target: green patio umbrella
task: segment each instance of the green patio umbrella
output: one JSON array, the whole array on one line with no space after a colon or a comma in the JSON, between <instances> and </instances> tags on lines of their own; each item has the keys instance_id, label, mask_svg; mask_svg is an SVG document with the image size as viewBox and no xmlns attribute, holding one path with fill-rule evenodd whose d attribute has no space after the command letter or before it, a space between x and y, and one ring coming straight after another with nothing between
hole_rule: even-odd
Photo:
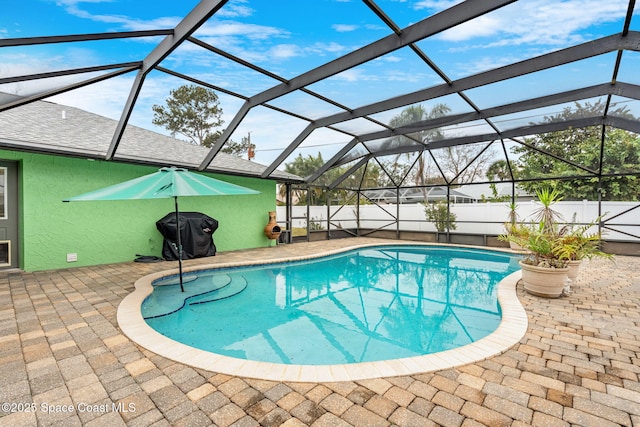
<instances>
[{"instance_id":1,"label":"green patio umbrella","mask_svg":"<svg viewBox=\"0 0 640 427\"><path fill-rule=\"evenodd\" d=\"M183 292L182 261L182 246L180 232L180 220L178 202L178 196L214 196L259 194L260 192L244 187L194 173L182 168L170 167L164 167L157 172L107 187L62 200L63 202L150 199L173 198L174 202L177 225L177 237L180 287Z\"/></svg>"}]
</instances>

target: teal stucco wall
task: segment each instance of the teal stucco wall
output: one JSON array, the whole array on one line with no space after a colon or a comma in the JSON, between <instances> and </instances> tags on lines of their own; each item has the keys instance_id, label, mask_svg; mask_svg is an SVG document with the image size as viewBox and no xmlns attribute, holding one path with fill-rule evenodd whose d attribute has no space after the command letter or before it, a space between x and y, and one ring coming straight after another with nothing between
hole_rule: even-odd
<instances>
[{"instance_id":1,"label":"teal stucco wall","mask_svg":"<svg viewBox=\"0 0 640 427\"><path fill-rule=\"evenodd\" d=\"M20 267L26 271L32 271L132 261L136 254L161 256L163 236L156 229L155 222L174 209L174 199L62 203L63 199L157 171L159 167L154 167L0 150L0 159L18 161L19 167ZM220 226L213 236L218 252L266 246L274 243L264 236L263 229L268 221L268 212L275 209L276 181L214 174L207 175L259 191L257 195L202 197L179 197L180 210L202 212L218 220ZM67 254L77 254L77 262L67 262Z\"/></svg>"}]
</instances>

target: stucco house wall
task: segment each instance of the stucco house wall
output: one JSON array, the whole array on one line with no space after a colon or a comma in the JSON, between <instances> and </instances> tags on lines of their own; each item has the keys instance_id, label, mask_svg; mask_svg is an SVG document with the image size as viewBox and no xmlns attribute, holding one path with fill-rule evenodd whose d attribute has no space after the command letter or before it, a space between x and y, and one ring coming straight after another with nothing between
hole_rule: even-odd
<instances>
[{"instance_id":1,"label":"stucco house wall","mask_svg":"<svg viewBox=\"0 0 640 427\"><path fill-rule=\"evenodd\" d=\"M18 165L19 269L32 271L130 261L138 254L160 256L163 238L156 228L155 222L174 209L174 199L62 203L63 199L157 171L161 166L173 166L197 169L210 150L206 147L198 146L128 124L113 160L105 161L118 121L76 108L47 101L37 101L19 107L0 112L0 160L13 161ZM220 226L213 236L218 252L265 246L275 243L264 236L263 230L268 221L268 212L276 209L276 181L300 180L300 178L282 171L273 171L273 179L265 180L260 178L267 166L232 155L219 153L203 174L259 191L258 195L179 198L180 210L202 212L218 220ZM14 101L18 97L0 92L0 103ZM67 254L77 254L77 261L67 262Z\"/></svg>"},{"instance_id":2,"label":"stucco house wall","mask_svg":"<svg viewBox=\"0 0 640 427\"><path fill-rule=\"evenodd\" d=\"M156 229L155 222L174 209L174 199L62 203L62 199L157 171L157 167L132 165L113 162L0 150L0 158L17 162L19 169L19 191L20 267L26 271L33 271L131 261L137 254L161 256L163 236ZM268 221L268 212L275 209L276 181L216 174L205 174L212 177L261 191L259 195L203 197L184 197L179 199L180 210L202 212L218 220L219 228L213 235L218 251L224 251L265 246L273 243L263 235L263 229ZM77 255L77 262L66 262L69 253Z\"/></svg>"}]
</instances>

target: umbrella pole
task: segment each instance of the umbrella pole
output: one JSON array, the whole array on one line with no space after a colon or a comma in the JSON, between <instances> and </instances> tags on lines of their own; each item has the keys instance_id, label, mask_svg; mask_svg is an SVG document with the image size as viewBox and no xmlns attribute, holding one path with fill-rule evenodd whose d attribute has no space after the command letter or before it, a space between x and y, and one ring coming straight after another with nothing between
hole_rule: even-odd
<instances>
[{"instance_id":1,"label":"umbrella pole","mask_svg":"<svg viewBox=\"0 0 640 427\"><path fill-rule=\"evenodd\" d=\"M174 195L175 205L175 213L176 217L177 235L178 254L179 268L179 280L180 284L181 292L184 292L183 283L182 260L182 249L180 224L178 204L178 197Z\"/></svg>"}]
</instances>

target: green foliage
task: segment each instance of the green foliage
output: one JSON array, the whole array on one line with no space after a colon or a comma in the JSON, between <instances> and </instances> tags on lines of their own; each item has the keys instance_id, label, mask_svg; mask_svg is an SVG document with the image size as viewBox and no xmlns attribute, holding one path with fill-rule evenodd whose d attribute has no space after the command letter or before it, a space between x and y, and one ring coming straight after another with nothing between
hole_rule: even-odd
<instances>
[{"instance_id":1,"label":"green foliage","mask_svg":"<svg viewBox=\"0 0 640 427\"><path fill-rule=\"evenodd\" d=\"M575 260L590 259L594 257L612 257L612 255L605 253L600 250L600 237L598 233L588 231L599 219L590 224L578 227L568 227L562 230L559 236L561 244L555 248L554 253L558 258L563 259Z\"/></svg>"},{"instance_id":2,"label":"green foliage","mask_svg":"<svg viewBox=\"0 0 640 427\"><path fill-rule=\"evenodd\" d=\"M323 222L321 218L313 217L309 220L308 225L308 227L309 231L318 231L325 230L325 227L323 226Z\"/></svg>"},{"instance_id":3,"label":"green foliage","mask_svg":"<svg viewBox=\"0 0 640 427\"><path fill-rule=\"evenodd\" d=\"M318 152L317 156L308 155L304 157L300 154L291 162L285 164L285 171L289 173L297 175L301 177L306 177L314 173L318 169L325 163L320 152Z\"/></svg>"},{"instance_id":4,"label":"green foliage","mask_svg":"<svg viewBox=\"0 0 640 427\"><path fill-rule=\"evenodd\" d=\"M218 97L214 91L197 85L185 85L170 91L170 96L166 101L166 106L153 105L154 116L152 123L159 126L163 126L173 134L180 134L188 138L191 143L198 145L211 146L217 139L219 135L216 131L224 122L221 118L223 112L219 104Z\"/></svg>"},{"instance_id":5,"label":"green foliage","mask_svg":"<svg viewBox=\"0 0 640 427\"><path fill-rule=\"evenodd\" d=\"M481 195L480 200L480 201L485 203L488 202L503 202L507 201L511 199L511 195L504 195L500 196L498 193L497 187L495 183L490 183L489 186L492 192L491 196L488 197L483 194Z\"/></svg>"},{"instance_id":6,"label":"green foliage","mask_svg":"<svg viewBox=\"0 0 640 427\"><path fill-rule=\"evenodd\" d=\"M542 206L533 212L533 219L540 224L544 232L551 234L557 233L558 222L562 221L562 216L558 211L554 210L552 206L556 203L562 200L559 190L556 188L547 187L537 188L536 193L537 197Z\"/></svg>"},{"instance_id":7,"label":"green foliage","mask_svg":"<svg viewBox=\"0 0 640 427\"><path fill-rule=\"evenodd\" d=\"M433 179L432 174L440 172L429 170L424 155L420 154L414 166L415 153L397 154L391 161L384 162L385 170L392 182L381 182L382 185L400 185L407 176L417 185L424 185ZM436 104L430 110L421 105L414 105L407 107L389 121L389 126L393 129L444 116L452 110L446 104ZM445 138L439 128L434 128L404 135L400 135L389 138L385 143L385 148L390 149L407 145L414 145L424 143Z\"/></svg>"},{"instance_id":8,"label":"green foliage","mask_svg":"<svg viewBox=\"0 0 640 427\"><path fill-rule=\"evenodd\" d=\"M524 145L512 148L513 153L518 156L517 167L514 171L517 179L548 178L555 178L552 182L567 200L599 200L597 172L615 175L601 180L601 195L604 200L630 200L637 201L640 193L640 180L635 176L620 174L626 172L640 172L640 136L624 130L606 127L604 137L605 142L601 154L602 126L595 126L584 128L576 128L536 135L524 140L529 146ZM576 103L574 108L567 107L561 113L543 118L543 124L586 117L601 115L604 108L604 104L599 101L595 103ZM531 193L550 182L531 181L518 184L525 190ZM608 111L610 116L635 119L625 106ZM586 179L561 179L569 176L585 176ZM591 173L574 165L589 169Z\"/></svg>"},{"instance_id":9,"label":"green foliage","mask_svg":"<svg viewBox=\"0 0 640 427\"><path fill-rule=\"evenodd\" d=\"M248 153L250 145L253 145L248 137L242 137L240 144L232 140L228 140L221 150L222 152L240 157L241 157ZM207 141L204 145L208 147L212 145L219 137L221 133L217 132L211 136L211 142Z\"/></svg>"},{"instance_id":10,"label":"green foliage","mask_svg":"<svg viewBox=\"0 0 640 427\"><path fill-rule=\"evenodd\" d=\"M456 226L455 222L457 218L455 214L449 210L447 203L443 201L432 203L423 203L426 219L434 224L438 232L443 232L447 230L455 230Z\"/></svg>"},{"instance_id":11,"label":"green foliage","mask_svg":"<svg viewBox=\"0 0 640 427\"><path fill-rule=\"evenodd\" d=\"M551 207L563 198L557 188L546 187L537 190L537 195L542 207L532 214L537 223L530 226L517 224L510 229L506 235L499 236L500 240L515 243L528 251L523 262L534 266L554 268L561 268L567 266L569 261L595 257L610 257L611 255L605 253L600 250L600 235L587 232L600 218L588 225L577 227L571 225L560 227L558 222L561 218L558 212Z\"/></svg>"},{"instance_id":12,"label":"green foliage","mask_svg":"<svg viewBox=\"0 0 640 427\"><path fill-rule=\"evenodd\" d=\"M508 164L506 160L498 160L490 164L486 171L486 176L490 181L497 180L504 181L511 180L511 172L515 167L514 163L510 161Z\"/></svg>"},{"instance_id":13,"label":"green foliage","mask_svg":"<svg viewBox=\"0 0 640 427\"><path fill-rule=\"evenodd\" d=\"M304 178L312 174L325 163L320 152L318 152L317 156L308 155L304 157L300 154L291 162L285 164L285 171L292 174L297 175ZM312 187L310 196L311 198L310 203L311 205L322 204L325 202L324 191L318 187ZM307 201L307 191L303 189L293 189L293 194L294 204L301 205L306 205ZM285 196L282 194L285 190L284 186L281 186L281 196Z\"/></svg>"},{"instance_id":14,"label":"green foliage","mask_svg":"<svg viewBox=\"0 0 640 427\"><path fill-rule=\"evenodd\" d=\"M355 195L351 189L374 187L378 186L378 181L380 174L380 168L372 165L367 165L347 177L341 182L340 187L330 191L329 195L329 203L335 203L340 204L352 202ZM327 171L314 182L318 187L311 187L311 204L322 205L326 203L328 190L321 186L328 186L341 177L348 171L349 166L340 166ZM325 162L320 152L315 156L310 155L304 156L300 154L291 162L285 164L285 171L289 173L297 175L304 178L314 174L316 170L323 166ZM293 204L305 205L307 200L305 190L294 190L294 197L298 201ZM282 185L280 194L283 198L285 189Z\"/></svg>"},{"instance_id":15,"label":"green foliage","mask_svg":"<svg viewBox=\"0 0 640 427\"><path fill-rule=\"evenodd\" d=\"M423 151L417 149L413 151L395 155L392 160L382 161L388 180L381 182L381 186L398 186L409 180L418 186L433 184L442 184L446 183L445 176L450 177L453 183L460 184L473 182L475 178L483 176L488 165L493 156L492 149L485 150L487 144L468 144ZM421 105L413 105L406 108L390 120L389 126L394 129L406 127L422 122L436 119L447 115L452 109L446 105L439 103L428 109ZM428 129L389 138L380 149L393 151L398 148L406 146L419 147L430 142L445 139L445 135L441 128L433 127Z\"/></svg>"},{"instance_id":16,"label":"green foliage","mask_svg":"<svg viewBox=\"0 0 640 427\"><path fill-rule=\"evenodd\" d=\"M519 244L523 247L529 250L525 261L529 264L541 267L561 268L566 267L570 258L566 254L562 249L562 240L555 234L550 234L544 230L544 224L540 223L537 228L532 227L529 233L523 238Z\"/></svg>"},{"instance_id":17,"label":"green foliage","mask_svg":"<svg viewBox=\"0 0 640 427\"><path fill-rule=\"evenodd\" d=\"M507 234L518 234L523 227L523 225L519 223L519 217L517 211L518 206L516 202L512 202L508 204L510 209L507 221L504 225Z\"/></svg>"}]
</instances>

